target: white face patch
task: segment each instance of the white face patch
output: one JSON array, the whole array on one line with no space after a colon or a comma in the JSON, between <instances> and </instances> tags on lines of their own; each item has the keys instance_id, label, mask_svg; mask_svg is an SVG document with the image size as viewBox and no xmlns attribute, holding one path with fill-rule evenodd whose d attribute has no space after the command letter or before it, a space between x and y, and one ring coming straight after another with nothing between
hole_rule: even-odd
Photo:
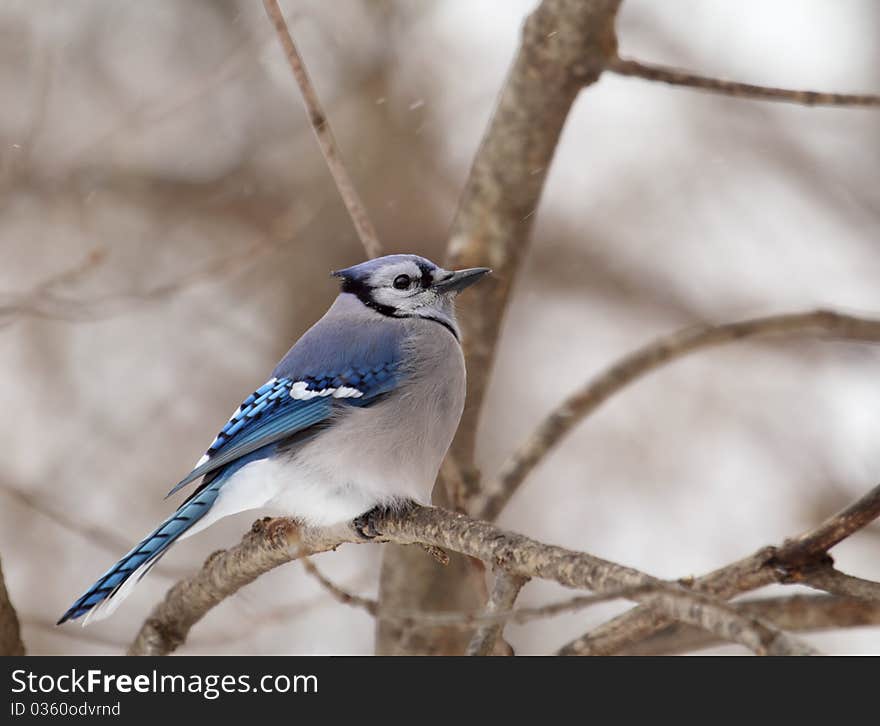
<instances>
[{"instance_id":1,"label":"white face patch","mask_svg":"<svg viewBox=\"0 0 880 726\"><path fill-rule=\"evenodd\" d=\"M392 308L402 315L414 315L420 309L436 307L440 297L432 288L425 289L422 285L423 270L412 260L406 260L399 263L383 267L377 270L369 277L368 282L371 297L376 303ZM400 276L407 276L410 280L410 284L405 288L401 289L395 288L394 283ZM440 269L436 272L442 273Z\"/></svg>"},{"instance_id":2,"label":"white face patch","mask_svg":"<svg viewBox=\"0 0 880 726\"><path fill-rule=\"evenodd\" d=\"M417 282L422 279L422 271L418 265L412 260L405 260L395 264L383 266L373 272L368 279L368 286L374 289L386 287L392 287L395 279L401 275L407 275L412 281ZM401 290L397 292L407 293L407 290Z\"/></svg>"}]
</instances>

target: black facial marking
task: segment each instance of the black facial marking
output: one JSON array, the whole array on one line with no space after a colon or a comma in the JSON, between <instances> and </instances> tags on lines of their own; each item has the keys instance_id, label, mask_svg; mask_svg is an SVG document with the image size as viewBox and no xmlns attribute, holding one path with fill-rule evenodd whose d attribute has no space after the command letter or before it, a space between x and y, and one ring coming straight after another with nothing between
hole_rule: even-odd
<instances>
[{"instance_id":1,"label":"black facial marking","mask_svg":"<svg viewBox=\"0 0 880 726\"><path fill-rule=\"evenodd\" d=\"M342 292L350 293L356 295L363 304L375 310L384 315L391 317L398 317L396 313L396 309L390 306L379 303L374 300L371 295L371 288L362 281L349 278L343 278L341 289Z\"/></svg>"},{"instance_id":2,"label":"black facial marking","mask_svg":"<svg viewBox=\"0 0 880 726\"><path fill-rule=\"evenodd\" d=\"M386 316L395 318L416 317L409 315L402 315L392 306L376 302L371 295L371 289L364 281L345 277L342 278L341 291L347 293L353 294L365 305ZM432 268L422 263L418 265L422 274L419 280L421 287L427 288L434 283ZM454 328L448 321L432 316L417 316L423 319L438 323L445 328L459 341L459 336Z\"/></svg>"},{"instance_id":3,"label":"black facial marking","mask_svg":"<svg viewBox=\"0 0 880 726\"><path fill-rule=\"evenodd\" d=\"M424 263L418 263L418 266L422 274L420 280L421 286L426 289L432 285L434 281L431 267Z\"/></svg>"}]
</instances>

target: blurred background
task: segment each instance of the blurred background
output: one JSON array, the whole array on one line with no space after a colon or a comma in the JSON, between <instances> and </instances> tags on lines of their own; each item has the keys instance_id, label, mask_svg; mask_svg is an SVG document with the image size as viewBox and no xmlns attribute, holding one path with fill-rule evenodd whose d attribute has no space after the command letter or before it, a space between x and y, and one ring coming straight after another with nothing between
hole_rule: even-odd
<instances>
[{"instance_id":1,"label":"blurred background","mask_svg":"<svg viewBox=\"0 0 880 726\"><path fill-rule=\"evenodd\" d=\"M362 260L363 253L306 122L300 98L261 4L253 1L5 0L0 6L0 429L0 556L30 653L120 653L173 579L198 567L208 553L237 541L255 515L231 518L172 549L113 618L88 629L52 625L75 597L173 508L162 496L189 470L244 395L259 386L287 347L327 308L337 289L327 272ZM880 112L749 102L607 75L579 97L567 124L536 220L532 246L515 287L479 440L479 465L490 475L553 406L612 361L654 337L690 324L826 307L880 316ZM502 526L671 578L707 571L812 525L880 482L880 347L854 343L788 340L731 346L695 355L653 374L603 406L543 462L501 517ZM440 259L461 188L518 41L519 27L536 0L339 0L287 0L282 4L358 187L387 248ZM725 0L625 1L618 25L622 54L753 83L843 92L880 91L880 5L869 0L777 0L757 6ZM181 653L370 653L375 632L370 616L332 601L295 563L275 570L215 609L195 628ZM626 606L618 603L506 630L519 653L547 653ZM350 547L314 559L336 582L360 594L376 594L380 548ZM880 580L880 527L874 525L834 550L842 570ZM806 636L826 652L880 652L880 627ZM532 582L519 604L538 605L566 594L554 584Z\"/></svg>"}]
</instances>

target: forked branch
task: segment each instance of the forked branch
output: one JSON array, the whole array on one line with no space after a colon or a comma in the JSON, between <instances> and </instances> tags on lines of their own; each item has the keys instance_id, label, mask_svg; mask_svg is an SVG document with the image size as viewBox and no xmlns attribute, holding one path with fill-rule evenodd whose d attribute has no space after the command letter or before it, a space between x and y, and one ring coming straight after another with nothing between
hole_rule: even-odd
<instances>
[{"instance_id":1,"label":"forked branch","mask_svg":"<svg viewBox=\"0 0 880 726\"><path fill-rule=\"evenodd\" d=\"M630 592L630 599L648 603L670 618L702 627L723 639L737 642L760 654L811 654L813 650L760 618L747 617L710 596L591 555L545 544L447 510L421 506L408 512L378 516L373 524L385 542L435 546L479 559L513 576L546 578L575 589L589 589L600 594ZM259 520L238 546L212 555L197 575L174 586L145 622L130 649L129 654L159 655L169 653L183 643L191 627L210 609L264 572L299 557L335 548L344 543L364 542L348 525L320 530L299 528L290 519Z\"/></svg>"}]
</instances>

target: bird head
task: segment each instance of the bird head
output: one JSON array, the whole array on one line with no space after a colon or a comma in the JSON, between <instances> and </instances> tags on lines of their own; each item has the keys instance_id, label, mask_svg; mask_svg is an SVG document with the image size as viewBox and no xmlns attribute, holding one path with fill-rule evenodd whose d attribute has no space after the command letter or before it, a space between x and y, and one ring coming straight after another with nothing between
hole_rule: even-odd
<instances>
[{"instance_id":1,"label":"bird head","mask_svg":"<svg viewBox=\"0 0 880 726\"><path fill-rule=\"evenodd\" d=\"M380 257L334 272L334 276L341 278L341 291L356 295L361 302L383 314L394 317L420 317L446 323L454 323L453 302L458 293L478 281L491 271L487 268L473 268L454 271L447 270L420 256L409 254L400 254Z\"/></svg>"}]
</instances>

